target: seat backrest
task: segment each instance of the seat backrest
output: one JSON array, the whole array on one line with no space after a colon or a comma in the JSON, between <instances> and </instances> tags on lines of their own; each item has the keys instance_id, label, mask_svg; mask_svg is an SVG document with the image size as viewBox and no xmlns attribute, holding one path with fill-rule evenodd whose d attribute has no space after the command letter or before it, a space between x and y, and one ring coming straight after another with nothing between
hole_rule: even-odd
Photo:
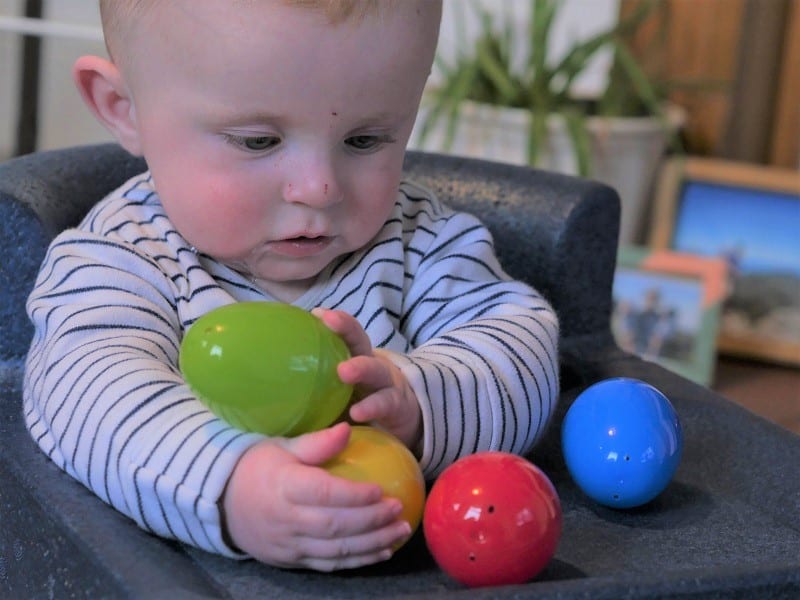
<instances>
[{"instance_id":1,"label":"seat backrest","mask_svg":"<svg viewBox=\"0 0 800 600\"><path fill-rule=\"evenodd\" d=\"M3 258L0 268L0 360L12 360L25 355L30 342L32 331L24 306L49 243L62 230L77 224L92 205L127 179L145 169L144 161L133 157L116 144L103 144L70 148L27 155L0 164L0 254Z\"/></svg>"},{"instance_id":2,"label":"seat backrest","mask_svg":"<svg viewBox=\"0 0 800 600\"><path fill-rule=\"evenodd\" d=\"M562 337L587 335L607 329L611 303L611 285L616 253L619 207L617 194L606 186L586 180L515 166L437 154L408 152L405 167L409 177L434 190L446 203L479 216L492 231L502 264L511 275L533 284L552 302L562 321ZM76 225L95 202L146 167L142 159L133 157L114 143L70 148L27 155L0 164L0 308L0 361L20 361L27 351L32 331L23 307L49 243L63 229Z\"/></svg>"},{"instance_id":3,"label":"seat backrest","mask_svg":"<svg viewBox=\"0 0 800 600\"><path fill-rule=\"evenodd\" d=\"M408 152L404 169L409 177L435 191L443 201L455 208L469 212L480 218L492 232L498 256L509 274L534 286L551 302L560 318L562 340L608 333L611 309L611 292L616 261L620 211L619 197L613 189L594 181L525 167L446 155Z\"/></svg>"}]
</instances>

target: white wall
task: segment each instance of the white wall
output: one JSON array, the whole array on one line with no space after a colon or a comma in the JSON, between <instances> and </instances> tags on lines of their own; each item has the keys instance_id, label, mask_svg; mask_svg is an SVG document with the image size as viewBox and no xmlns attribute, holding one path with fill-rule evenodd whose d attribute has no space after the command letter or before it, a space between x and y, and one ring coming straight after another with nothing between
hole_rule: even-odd
<instances>
[{"instance_id":1,"label":"white wall","mask_svg":"<svg viewBox=\"0 0 800 600\"><path fill-rule=\"evenodd\" d=\"M75 59L84 54L106 55L104 43L99 40L95 41L77 40L64 37L50 37L43 42L40 93L40 112L39 147L43 149L55 148L77 144L112 140L111 135L94 118L85 107L71 79L71 69ZM96 0L47 0L45 17L57 22L95 26L100 29L99 9Z\"/></svg>"},{"instance_id":2,"label":"white wall","mask_svg":"<svg viewBox=\"0 0 800 600\"><path fill-rule=\"evenodd\" d=\"M0 31L0 160L9 156L13 149L17 117L17 95L19 74L18 67L20 52L20 36ZM22 0L0 0L0 15L13 15L18 13L22 5Z\"/></svg>"},{"instance_id":3,"label":"white wall","mask_svg":"<svg viewBox=\"0 0 800 600\"><path fill-rule=\"evenodd\" d=\"M106 54L102 42L58 36L45 37L42 47L42 68L40 88L40 101L39 148L45 149L110 140L110 136L88 113L74 88L70 73L72 63L81 53ZM0 131L0 159L7 157L13 148L16 129L21 38L20 34L4 31L0 28ZM564 46L576 36L584 36L608 26L616 17L619 0L567 0L562 17L558 24L558 34L554 40L554 50ZM54 22L77 24L99 28L99 17L96 0L45 0L45 16ZM468 5L467 0L445 0L440 50L444 57L451 56L458 38L455 28L456 4ZM478 0L497 15L510 10L517 20L521 29L525 29L530 3L526 0ZM580 81L588 93L600 86L607 68L608 59L601 58L590 73ZM23 0L0 0L0 17L19 17L22 12ZM476 20L467 19L467 36L474 35L477 28Z\"/></svg>"},{"instance_id":4,"label":"white wall","mask_svg":"<svg viewBox=\"0 0 800 600\"><path fill-rule=\"evenodd\" d=\"M65 35L49 35L42 38L41 54L39 131L38 140L40 149L48 149L83 143L112 140L110 134L98 124L85 108L71 80L71 66L77 57L86 53L105 55L105 47L100 39L75 39ZM8 157L14 149L17 125L21 58L22 52L22 35L0 28L0 90L0 159ZM44 15L48 21L94 28L99 37L99 14L96 0L45 0ZM8 18L23 17L23 0L0 0L0 17Z\"/></svg>"}]
</instances>

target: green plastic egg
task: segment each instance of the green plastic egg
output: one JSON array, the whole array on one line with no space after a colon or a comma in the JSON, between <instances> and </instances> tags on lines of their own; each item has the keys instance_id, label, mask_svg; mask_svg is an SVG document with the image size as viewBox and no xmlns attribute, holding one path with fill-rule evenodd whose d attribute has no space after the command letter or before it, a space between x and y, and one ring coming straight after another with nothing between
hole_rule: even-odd
<instances>
[{"instance_id":1,"label":"green plastic egg","mask_svg":"<svg viewBox=\"0 0 800 600\"><path fill-rule=\"evenodd\" d=\"M217 308L200 317L187 332L181 344L179 363L185 380L196 395L215 414L237 428L273 436L292 436L321 429L335 422L345 409L352 393L352 386L342 382L336 372L337 365L351 356L342 339L309 312L291 305L271 302L243 302Z\"/></svg>"}]
</instances>

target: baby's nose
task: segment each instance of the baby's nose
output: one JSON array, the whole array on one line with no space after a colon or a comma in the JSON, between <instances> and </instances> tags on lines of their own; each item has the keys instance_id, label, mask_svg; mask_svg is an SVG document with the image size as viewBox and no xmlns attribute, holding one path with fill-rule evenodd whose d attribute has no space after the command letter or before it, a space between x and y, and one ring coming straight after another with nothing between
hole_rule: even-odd
<instances>
[{"instance_id":1,"label":"baby's nose","mask_svg":"<svg viewBox=\"0 0 800 600\"><path fill-rule=\"evenodd\" d=\"M288 179L284 187L284 197L287 202L304 204L316 207L322 207L338 203L342 197L342 191L333 168L315 166L310 168L299 171L296 176Z\"/></svg>"}]
</instances>

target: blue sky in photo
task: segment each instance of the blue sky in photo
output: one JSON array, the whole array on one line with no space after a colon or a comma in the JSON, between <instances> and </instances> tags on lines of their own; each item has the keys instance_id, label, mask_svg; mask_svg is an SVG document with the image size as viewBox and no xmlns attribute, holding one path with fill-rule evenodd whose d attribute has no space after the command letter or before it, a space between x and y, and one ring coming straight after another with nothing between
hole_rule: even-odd
<instances>
[{"instance_id":1,"label":"blue sky in photo","mask_svg":"<svg viewBox=\"0 0 800 600\"><path fill-rule=\"evenodd\" d=\"M620 267L616 272L613 288L613 296L616 301L624 300L631 304L638 309L642 308L647 291L654 288L658 289L660 294L662 307L669 307L676 310L678 316L677 320L678 326L681 330L693 332L698 330L701 325L703 288L700 280L673 276L660 273L653 273Z\"/></svg>"},{"instance_id":2,"label":"blue sky in photo","mask_svg":"<svg viewBox=\"0 0 800 600\"><path fill-rule=\"evenodd\" d=\"M674 234L673 249L711 256L721 256L737 248L741 254L739 268L743 273L787 271L800 276L800 200L788 194L745 189L715 184L693 182L684 187Z\"/></svg>"}]
</instances>

